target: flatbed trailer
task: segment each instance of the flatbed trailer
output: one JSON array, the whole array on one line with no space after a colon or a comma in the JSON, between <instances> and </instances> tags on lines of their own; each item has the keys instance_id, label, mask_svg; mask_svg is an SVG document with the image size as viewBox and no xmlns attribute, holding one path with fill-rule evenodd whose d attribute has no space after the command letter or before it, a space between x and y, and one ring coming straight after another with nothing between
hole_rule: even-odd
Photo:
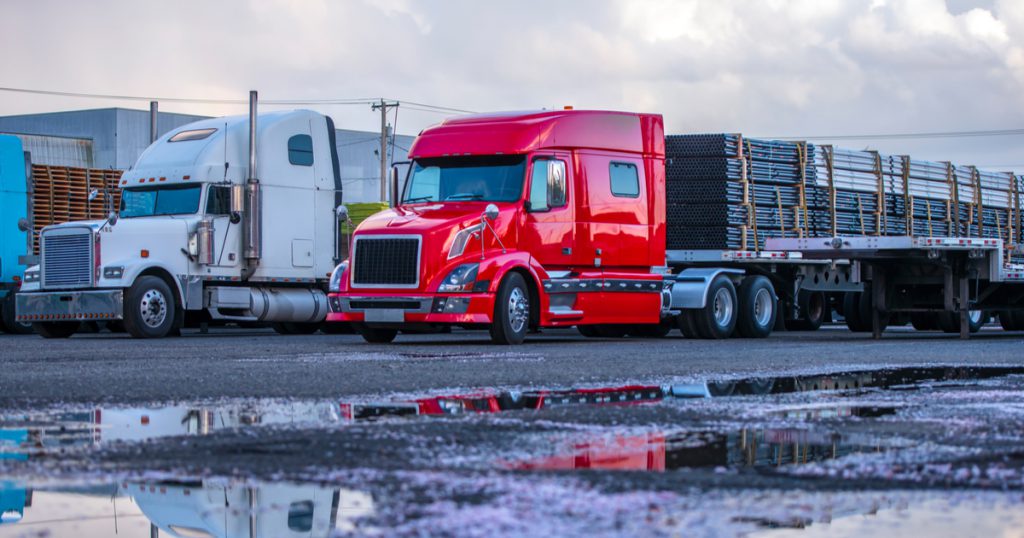
<instances>
[{"instance_id":1,"label":"flatbed trailer","mask_svg":"<svg viewBox=\"0 0 1024 538\"><path fill-rule=\"evenodd\" d=\"M895 313L955 313L961 338L970 338L970 312L975 311L999 312L1004 329L1024 329L1019 323L1024 320L1024 265L1005 262L1006 253L1020 254L1020 245L1007 248L1001 239L987 238L898 236L894 237L836 237L795 239L769 239L766 247L800 254L804 259L826 261L839 258L849 261L851 281L870 293L870 325L874 338L880 338L888 315Z\"/></svg>"}]
</instances>

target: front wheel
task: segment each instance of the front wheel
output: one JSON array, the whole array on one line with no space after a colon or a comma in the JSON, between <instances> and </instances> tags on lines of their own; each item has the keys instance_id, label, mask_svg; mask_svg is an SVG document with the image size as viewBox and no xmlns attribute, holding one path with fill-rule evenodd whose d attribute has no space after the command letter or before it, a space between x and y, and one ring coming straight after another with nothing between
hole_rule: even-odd
<instances>
[{"instance_id":1,"label":"front wheel","mask_svg":"<svg viewBox=\"0 0 1024 538\"><path fill-rule=\"evenodd\" d=\"M176 320L177 308L172 291L165 281L155 276L147 275L138 278L126 292L124 296L124 327L129 334L136 338L161 338L171 333Z\"/></svg>"},{"instance_id":2,"label":"front wheel","mask_svg":"<svg viewBox=\"0 0 1024 538\"><path fill-rule=\"evenodd\" d=\"M490 335L493 343L504 345L515 345L520 344L524 341L528 330L530 313L529 292L524 278L519 273L513 272L503 279L499 287L494 309L493 321L490 327Z\"/></svg>"},{"instance_id":3,"label":"front wheel","mask_svg":"<svg viewBox=\"0 0 1024 538\"><path fill-rule=\"evenodd\" d=\"M355 326L355 330L360 334L367 343L378 344L386 344L391 342L396 338L398 331L395 329L375 328L360 324Z\"/></svg>"},{"instance_id":4,"label":"front wheel","mask_svg":"<svg viewBox=\"0 0 1024 538\"><path fill-rule=\"evenodd\" d=\"M77 322L55 322L33 323L32 327L35 332L44 338L51 339L56 339L67 338L73 335L78 329L81 323Z\"/></svg>"}]
</instances>

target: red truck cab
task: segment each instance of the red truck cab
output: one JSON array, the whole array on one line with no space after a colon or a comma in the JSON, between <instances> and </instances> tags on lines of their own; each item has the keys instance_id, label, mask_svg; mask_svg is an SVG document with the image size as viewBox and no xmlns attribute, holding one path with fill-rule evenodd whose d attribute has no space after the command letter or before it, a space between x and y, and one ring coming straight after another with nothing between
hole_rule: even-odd
<instances>
[{"instance_id":1,"label":"red truck cab","mask_svg":"<svg viewBox=\"0 0 1024 538\"><path fill-rule=\"evenodd\" d=\"M428 331L450 326L488 329L495 343L520 344L532 328L578 326L584 331L630 326L656 330L662 324L665 253L665 157L663 123L661 115L602 111L562 110L478 115L449 119L420 133L410 150L411 166L393 207L366 219L354 232L348 263L340 264L332 278L329 321L351 323L368 342L390 342L399 331Z\"/></svg>"}]
</instances>

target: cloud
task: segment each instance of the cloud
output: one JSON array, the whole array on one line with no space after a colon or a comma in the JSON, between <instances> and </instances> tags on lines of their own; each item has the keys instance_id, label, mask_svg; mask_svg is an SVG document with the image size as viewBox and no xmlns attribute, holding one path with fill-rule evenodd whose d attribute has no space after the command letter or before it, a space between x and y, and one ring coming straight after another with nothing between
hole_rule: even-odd
<instances>
[{"instance_id":1,"label":"cloud","mask_svg":"<svg viewBox=\"0 0 1024 538\"><path fill-rule=\"evenodd\" d=\"M159 6L122 0L98 0L88 3L41 0L7 4L0 28L2 83L7 86L122 94L243 98L247 89L258 88L264 98L392 97L473 110L522 109L567 105L662 112L670 132L735 131L766 135L789 135L1009 128L1024 125L1024 4L1018 0L586 0L508 2L380 0L263 0L216 2L185 0ZM1018 139L985 139L940 141L881 141L871 144L884 150L993 164L1016 164ZM6 95L0 102L0 114L125 104ZM325 107L343 127L374 129L379 121L367 106ZM413 133L442 116L400 108L398 130ZM208 114L240 113L239 107L165 104L161 108Z\"/></svg>"}]
</instances>

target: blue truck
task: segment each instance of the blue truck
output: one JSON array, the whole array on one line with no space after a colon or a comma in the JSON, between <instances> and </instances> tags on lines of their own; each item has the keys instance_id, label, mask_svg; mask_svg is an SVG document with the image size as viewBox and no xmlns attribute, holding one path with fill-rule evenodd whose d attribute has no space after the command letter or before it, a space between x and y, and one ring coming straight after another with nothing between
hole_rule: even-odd
<instances>
[{"instance_id":1,"label":"blue truck","mask_svg":"<svg viewBox=\"0 0 1024 538\"><path fill-rule=\"evenodd\" d=\"M25 334L32 332L30 324L16 322L14 294L19 289L27 266L36 264L32 257L30 226L30 181L27 155L24 151L20 139L9 135L0 135L0 330L10 333Z\"/></svg>"}]
</instances>

